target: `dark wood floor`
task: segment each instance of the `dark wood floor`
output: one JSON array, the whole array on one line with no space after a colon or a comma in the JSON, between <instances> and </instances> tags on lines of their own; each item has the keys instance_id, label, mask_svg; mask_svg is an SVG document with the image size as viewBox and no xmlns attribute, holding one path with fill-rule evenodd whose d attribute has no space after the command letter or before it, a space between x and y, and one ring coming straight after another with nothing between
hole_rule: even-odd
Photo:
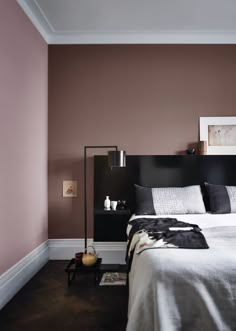
<instances>
[{"instance_id":1,"label":"dark wood floor","mask_svg":"<svg viewBox=\"0 0 236 331\"><path fill-rule=\"evenodd\" d=\"M58 331L62 330L73 331L101 331L106 330L113 331L121 331L125 330L127 318L127 312L128 290L126 286L115 286L105 287L94 286L93 275L81 275L75 279L69 289L67 286L67 275L64 270L68 261L50 261L24 287L0 312L0 331L45 331L49 330Z\"/></svg>"}]
</instances>

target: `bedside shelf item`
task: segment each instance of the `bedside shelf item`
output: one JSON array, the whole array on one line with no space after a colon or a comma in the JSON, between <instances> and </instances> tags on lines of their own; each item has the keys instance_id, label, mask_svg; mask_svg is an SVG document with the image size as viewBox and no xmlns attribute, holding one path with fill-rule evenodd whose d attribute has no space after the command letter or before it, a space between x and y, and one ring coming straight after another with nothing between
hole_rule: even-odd
<instances>
[{"instance_id":1,"label":"bedside shelf item","mask_svg":"<svg viewBox=\"0 0 236 331\"><path fill-rule=\"evenodd\" d=\"M67 266L66 265L65 271L68 275L67 282L69 287L71 284L71 283L75 278L76 274L78 275L84 273L94 273L94 280L95 286L97 283L99 278L100 272L100 267L102 260L101 258L98 258L95 264L91 266L88 267L83 265L82 263L80 264L77 263L75 258L71 259Z\"/></svg>"},{"instance_id":2,"label":"bedside shelf item","mask_svg":"<svg viewBox=\"0 0 236 331\"><path fill-rule=\"evenodd\" d=\"M127 223L131 215L131 211L127 209L128 210L110 210L110 211L99 209L94 209L94 241L101 242L126 242L127 238L126 233Z\"/></svg>"},{"instance_id":3,"label":"bedside shelf item","mask_svg":"<svg viewBox=\"0 0 236 331\"><path fill-rule=\"evenodd\" d=\"M67 283L69 287L74 279L75 279L76 275L87 273L94 273L94 286L99 285L99 284L104 273L108 272L121 273L127 273L127 266L124 264L102 264L102 258L98 258L96 264L90 267L85 267L82 263L78 264L75 258L72 258L67 265L65 269L65 271L67 274Z\"/></svg>"}]
</instances>

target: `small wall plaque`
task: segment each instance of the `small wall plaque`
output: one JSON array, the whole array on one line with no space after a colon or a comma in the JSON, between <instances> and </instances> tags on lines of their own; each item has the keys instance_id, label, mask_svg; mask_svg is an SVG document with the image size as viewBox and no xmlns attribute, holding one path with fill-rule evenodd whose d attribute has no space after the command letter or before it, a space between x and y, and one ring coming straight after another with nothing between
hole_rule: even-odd
<instances>
[{"instance_id":1,"label":"small wall plaque","mask_svg":"<svg viewBox=\"0 0 236 331\"><path fill-rule=\"evenodd\" d=\"M77 181L73 180L64 180L63 183L63 197L77 197Z\"/></svg>"}]
</instances>

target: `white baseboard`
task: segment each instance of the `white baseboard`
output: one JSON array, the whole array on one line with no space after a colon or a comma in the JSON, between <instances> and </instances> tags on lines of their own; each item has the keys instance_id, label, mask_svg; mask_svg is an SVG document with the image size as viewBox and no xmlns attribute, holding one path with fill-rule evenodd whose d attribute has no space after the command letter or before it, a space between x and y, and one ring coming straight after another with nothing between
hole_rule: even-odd
<instances>
[{"instance_id":1,"label":"white baseboard","mask_svg":"<svg viewBox=\"0 0 236 331\"><path fill-rule=\"evenodd\" d=\"M76 252L84 251L84 239L50 239L48 240L49 254L49 259L52 260L69 260L74 257ZM88 239L87 241L87 245L91 245L92 243L92 239Z\"/></svg>"},{"instance_id":2,"label":"white baseboard","mask_svg":"<svg viewBox=\"0 0 236 331\"><path fill-rule=\"evenodd\" d=\"M48 242L46 241L39 246L27 255L17 263L0 276L0 309L2 309L5 304L33 277L48 261L49 257L48 250Z\"/></svg>"},{"instance_id":3,"label":"white baseboard","mask_svg":"<svg viewBox=\"0 0 236 331\"><path fill-rule=\"evenodd\" d=\"M48 239L49 253L49 260L68 260L74 257L76 252L84 251L84 239ZM95 242L94 243L92 239L88 239L87 245L93 245L96 251L102 259L102 263L125 264L126 242Z\"/></svg>"},{"instance_id":4,"label":"white baseboard","mask_svg":"<svg viewBox=\"0 0 236 331\"><path fill-rule=\"evenodd\" d=\"M127 242L94 242L93 244L100 257L102 258L102 263L109 264L125 264L125 259Z\"/></svg>"},{"instance_id":5,"label":"white baseboard","mask_svg":"<svg viewBox=\"0 0 236 331\"><path fill-rule=\"evenodd\" d=\"M0 311L11 299L49 260L69 260L74 257L76 252L84 251L84 239L49 239L35 249L0 276ZM88 238L87 245L93 245L96 251L102 259L102 263L113 264L125 264L126 242L95 242L91 239Z\"/></svg>"}]
</instances>

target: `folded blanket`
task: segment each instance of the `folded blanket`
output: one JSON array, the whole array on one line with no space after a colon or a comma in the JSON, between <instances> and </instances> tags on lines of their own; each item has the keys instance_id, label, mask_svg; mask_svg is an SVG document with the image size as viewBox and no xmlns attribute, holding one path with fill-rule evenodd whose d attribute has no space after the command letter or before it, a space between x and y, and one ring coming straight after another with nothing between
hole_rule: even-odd
<instances>
[{"instance_id":1,"label":"folded blanket","mask_svg":"<svg viewBox=\"0 0 236 331\"><path fill-rule=\"evenodd\" d=\"M139 218L130 221L129 223L132 227L129 234L126 258L126 261L129 267L131 265L133 253L135 248L136 253L138 254L147 249L162 248L177 248L200 249L205 249L209 247L204 236L201 232L201 230L198 225L184 222L178 220L174 218Z\"/></svg>"}]
</instances>

